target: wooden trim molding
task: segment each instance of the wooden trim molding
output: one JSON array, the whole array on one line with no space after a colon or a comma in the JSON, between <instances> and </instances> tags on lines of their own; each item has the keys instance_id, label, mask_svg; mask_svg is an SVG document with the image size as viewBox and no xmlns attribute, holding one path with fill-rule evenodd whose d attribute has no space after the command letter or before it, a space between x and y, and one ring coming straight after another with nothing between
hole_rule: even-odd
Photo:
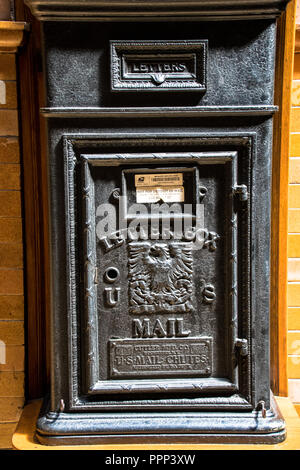
<instances>
[{"instance_id":1,"label":"wooden trim molding","mask_svg":"<svg viewBox=\"0 0 300 470\"><path fill-rule=\"evenodd\" d=\"M20 45L22 45L24 34L24 30L28 30L29 25L25 22L0 21L0 52L15 53Z\"/></svg>"},{"instance_id":2,"label":"wooden trim molding","mask_svg":"<svg viewBox=\"0 0 300 470\"><path fill-rule=\"evenodd\" d=\"M271 337L271 385L274 394L280 396L288 396L287 367L287 257L288 209L288 185L289 161L290 115L295 34L296 0L292 0L278 21L277 50L275 81L275 104L279 106L279 111L274 119L273 166L272 197L271 270L271 315L270 319Z\"/></svg>"},{"instance_id":3,"label":"wooden trim molding","mask_svg":"<svg viewBox=\"0 0 300 470\"><path fill-rule=\"evenodd\" d=\"M207 20L212 19L222 20L226 19L255 18L264 18L269 17L273 18L280 15L288 0L244 0L238 2L234 0L203 0L199 1L181 0L172 0L168 1L154 0L80 0L73 1L65 0L25 0L25 2L31 9L34 15L42 21L61 20L71 21L75 20L82 21L92 21L97 20L108 21L133 20L137 21L146 19L150 21L154 18L157 20L192 20L198 18Z\"/></svg>"},{"instance_id":4,"label":"wooden trim molding","mask_svg":"<svg viewBox=\"0 0 300 470\"><path fill-rule=\"evenodd\" d=\"M44 395L47 391L49 383L49 353L47 337L49 330L47 323L49 310L48 279L49 268L48 261L48 216L47 175L45 152L43 144L45 138L44 119L40 117L40 108L43 104L43 75L41 55L40 33L40 24L31 14L28 8L24 6L23 0L15 0L16 19L30 23L31 30L25 45L18 54L19 92L21 149L23 181L24 232L25 250L25 290L26 320L27 324L26 331L26 399L38 398Z\"/></svg>"}]
</instances>

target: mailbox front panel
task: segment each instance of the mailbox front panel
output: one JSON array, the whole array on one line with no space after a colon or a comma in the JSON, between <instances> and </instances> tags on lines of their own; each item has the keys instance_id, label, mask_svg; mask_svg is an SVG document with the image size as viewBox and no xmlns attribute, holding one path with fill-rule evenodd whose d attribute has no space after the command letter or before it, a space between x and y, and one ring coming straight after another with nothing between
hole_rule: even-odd
<instances>
[{"instance_id":1,"label":"mailbox front panel","mask_svg":"<svg viewBox=\"0 0 300 470\"><path fill-rule=\"evenodd\" d=\"M251 408L251 356L248 351L251 322L249 310L250 280L249 245L251 173L251 163L255 134L215 136L219 144L200 135L156 136L155 144L150 134L128 136L122 134L89 138L64 136L65 188L67 215L68 276L71 281L68 299L72 314L69 320L70 338L76 337L77 341L71 348L71 364L83 364L77 371L71 368L71 380L76 383L71 408L105 408L130 409L144 403L147 408L192 408L207 407L210 402L221 408ZM167 402L175 393L178 399Z\"/></svg>"}]
</instances>

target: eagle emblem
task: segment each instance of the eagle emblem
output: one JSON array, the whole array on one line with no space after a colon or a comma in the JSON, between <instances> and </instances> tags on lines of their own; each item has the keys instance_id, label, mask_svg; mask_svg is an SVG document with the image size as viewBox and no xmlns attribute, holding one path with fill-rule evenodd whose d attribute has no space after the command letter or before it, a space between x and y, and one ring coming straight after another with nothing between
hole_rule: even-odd
<instances>
[{"instance_id":1,"label":"eagle emblem","mask_svg":"<svg viewBox=\"0 0 300 470\"><path fill-rule=\"evenodd\" d=\"M192 299L193 301L193 269L192 242L174 242L168 243L162 242L130 242L129 245L129 304L131 313L149 313L153 312L160 313L183 313L193 311Z\"/></svg>"}]
</instances>

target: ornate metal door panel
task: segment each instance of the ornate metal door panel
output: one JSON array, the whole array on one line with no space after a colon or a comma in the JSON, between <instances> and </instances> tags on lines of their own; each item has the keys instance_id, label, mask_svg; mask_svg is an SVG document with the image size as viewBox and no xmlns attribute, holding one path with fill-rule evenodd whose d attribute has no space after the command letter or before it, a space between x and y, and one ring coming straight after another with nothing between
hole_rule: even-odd
<instances>
[{"instance_id":1,"label":"ornate metal door panel","mask_svg":"<svg viewBox=\"0 0 300 470\"><path fill-rule=\"evenodd\" d=\"M52 291L52 378L51 399L37 422L37 438L45 443L135 442L140 441L189 442L279 442L285 438L284 424L270 394L269 365L269 261L270 197L273 105L276 19L286 2L250 0L243 3L230 1L177 2L174 10L155 0L113 3L99 0L82 2L38 0L27 0L34 12L43 22L47 106L41 112L47 120L51 226Z\"/></svg>"},{"instance_id":2,"label":"ornate metal door panel","mask_svg":"<svg viewBox=\"0 0 300 470\"><path fill-rule=\"evenodd\" d=\"M219 396L220 406L251 408L251 381L248 352L248 340L250 323L248 299L249 293L249 202L248 191L251 184L251 142L254 136L230 137L236 147L244 140L250 150L242 156L238 151L227 151L201 152L201 147L209 142L200 135L156 138L155 149L150 145L151 135L133 135L129 138L118 134L118 147L125 151L114 153L116 135L107 140L100 137L92 142L82 136L76 139L65 136L66 199L69 209L68 236L70 268L69 277L74 280L69 301L75 311L70 327L73 335L78 336L78 327L73 325L78 311L84 312L82 344L83 363L88 365L80 371L85 394L96 396L93 400L93 408L132 408L133 403L128 401L129 395L137 399L136 407L143 403L143 394L152 394L151 404L161 408L170 407L165 401L169 393L180 393L172 407L199 407L206 393L213 395L212 403ZM181 180L184 196L180 203L136 203L139 194L134 182L148 177L164 182L162 188L175 188L167 185L170 180ZM82 390L79 386L73 399L73 409L85 407L81 399ZM84 273L79 287L75 281L77 273ZM92 154L82 153L82 145L94 150ZM78 364L78 348L73 348L72 355ZM118 403L112 403L112 394L118 394ZM104 145L108 153L97 154ZM243 268L238 269L240 259L244 259ZM166 142L169 149L177 147L177 151L167 151ZM128 153L128 146L134 147L134 152ZM156 151L164 145L164 153ZM196 394L189 401L187 394ZM147 192L146 201L153 196ZM243 379L239 371L243 366ZM210 402L206 396L205 407ZM165 395L161 400L156 394ZM198 150L185 151L190 147ZM106 394L111 396L108 404Z\"/></svg>"}]
</instances>

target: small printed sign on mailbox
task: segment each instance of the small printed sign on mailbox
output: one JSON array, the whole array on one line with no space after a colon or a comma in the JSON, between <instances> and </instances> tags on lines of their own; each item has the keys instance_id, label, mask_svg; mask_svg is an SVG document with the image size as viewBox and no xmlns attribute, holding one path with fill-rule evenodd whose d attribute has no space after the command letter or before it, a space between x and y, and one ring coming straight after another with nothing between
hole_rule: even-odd
<instances>
[{"instance_id":1,"label":"small printed sign on mailbox","mask_svg":"<svg viewBox=\"0 0 300 470\"><path fill-rule=\"evenodd\" d=\"M111 364L110 371L112 378L117 377L137 377L174 376L190 376L209 375L211 371L211 338L205 337L197 337L199 338L164 339L112 340L110 343L110 358Z\"/></svg>"},{"instance_id":2,"label":"small printed sign on mailbox","mask_svg":"<svg viewBox=\"0 0 300 470\"><path fill-rule=\"evenodd\" d=\"M160 173L156 174L135 174L136 198L136 203L155 203L160 201L167 202L184 202L183 173Z\"/></svg>"}]
</instances>

